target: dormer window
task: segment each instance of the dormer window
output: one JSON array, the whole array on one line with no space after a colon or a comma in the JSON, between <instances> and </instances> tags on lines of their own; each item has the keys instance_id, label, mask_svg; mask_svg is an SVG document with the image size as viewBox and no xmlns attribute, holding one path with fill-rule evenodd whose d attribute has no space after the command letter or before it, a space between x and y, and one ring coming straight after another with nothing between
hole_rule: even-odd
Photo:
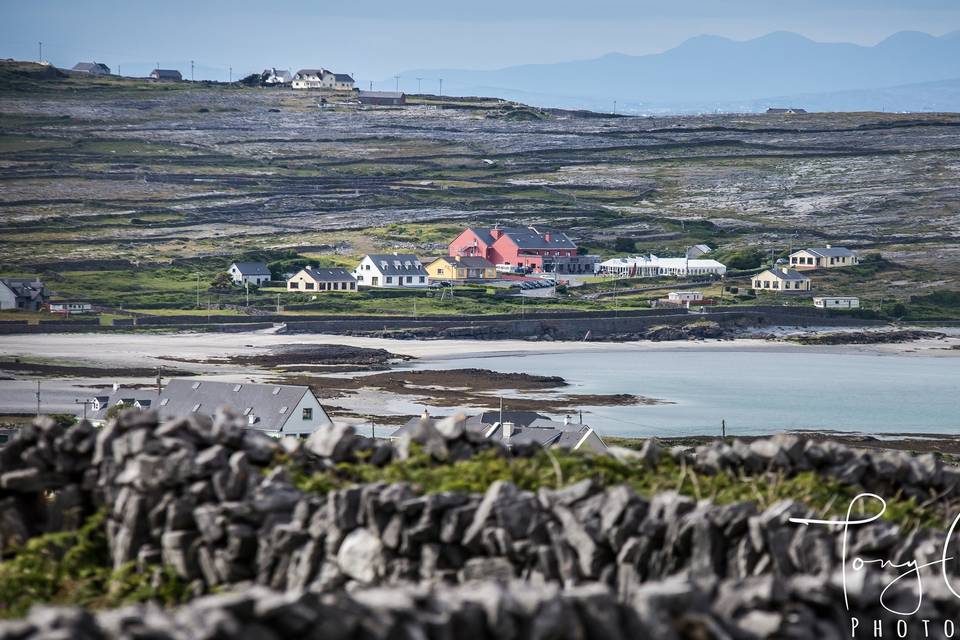
<instances>
[{"instance_id":1,"label":"dormer window","mask_svg":"<svg viewBox=\"0 0 960 640\"><path fill-rule=\"evenodd\" d=\"M197 404L193 406L192 412L194 413L198 412L199 409L201 405L200 403Z\"/></svg>"},{"instance_id":2,"label":"dormer window","mask_svg":"<svg viewBox=\"0 0 960 640\"><path fill-rule=\"evenodd\" d=\"M280 414L282 415L286 413L288 409L288 406L282 406L279 411Z\"/></svg>"},{"instance_id":3,"label":"dormer window","mask_svg":"<svg viewBox=\"0 0 960 640\"><path fill-rule=\"evenodd\" d=\"M193 382L192 388L193 390L197 390L199 387L201 383L199 381L194 383Z\"/></svg>"},{"instance_id":4,"label":"dormer window","mask_svg":"<svg viewBox=\"0 0 960 640\"><path fill-rule=\"evenodd\" d=\"M239 392L242 386L241 384L238 384L233 387L233 391L235 392Z\"/></svg>"}]
</instances>

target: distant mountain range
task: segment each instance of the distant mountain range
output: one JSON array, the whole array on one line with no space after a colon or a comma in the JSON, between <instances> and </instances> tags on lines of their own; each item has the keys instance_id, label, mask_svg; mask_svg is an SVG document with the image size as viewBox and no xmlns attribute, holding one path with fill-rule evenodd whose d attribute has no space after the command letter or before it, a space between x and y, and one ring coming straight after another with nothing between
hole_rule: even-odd
<instances>
[{"instance_id":1,"label":"distant mountain range","mask_svg":"<svg viewBox=\"0 0 960 640\"><path fill-rule=\"evenodd\" d=\"M716 36L698 36L660 54L633 56L614 53L590 60L517 66L494 70L422 69L404 72L401 77L443 78L444 94L497 96L544 106L611 110L616 99L619 111L661 113L665 112L754 111L773 106L793 106L816 110L960 110L960 31L937 37L925 33L902 31L873 46L816 42L792 32L777 32L744 42Z\"/></svg>"}]
</instances>

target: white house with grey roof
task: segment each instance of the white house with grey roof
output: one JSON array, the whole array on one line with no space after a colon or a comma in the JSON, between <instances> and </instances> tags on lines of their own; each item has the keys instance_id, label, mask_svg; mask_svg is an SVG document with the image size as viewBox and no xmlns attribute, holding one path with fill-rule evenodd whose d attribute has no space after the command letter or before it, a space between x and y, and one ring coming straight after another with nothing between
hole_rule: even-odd
<instances>
[{"instance_id":1,"label":"white house with grey roof","mask_svg":"<svg viewBox=\"0 0 960 640\"><path fill-rule=\"evenodd\" d=\"M809 292L811 288L811 278L793 269L776 267L764 271L752 277L752 289L759 292L788 293L796 293Z\"/></svg>"},{"instance_id":2,"label":"white house with grey roof","mask_svg":"<svg viewBox=\"0 0 960 640\"><path fill-rule=\"evenodd\" d=\"M349 291L353 292L357 290L357 279L343 268L335 268L307 266L291 277L287 282L288 291L309 293L335 291Z\"/></svg>"},{"instance_id":3,"label":"white house with grey roof","mask_svg":"<svg viewBox=\"0 0 960 640\"><path fill-rule=\"evenodd\" d=\"M365 256L354 270L353 274L359 287L390 288L410 287L415 288L424 288L428 286L428 274L424 266L416 256L412 254L392 253L394 254L369 254Z\"/></svg>"},{"instance_id":4,"label":"white house with grey roof","mask_svg":"<svg viewBox=\"0 0 960 640\"><path fill-rule=\"evenodd\" d=\"M859 264L858 255L848 248L827 246L820 248L806 248L789 254L789 263L792 268L799 270L809 270L827 268L833 268L853 266Z\"/></svg>"},{"instance_id":5,"label":"white house with grey roof","mask_svg":"<svg viewBox=\"0 0 960 640\"><path fill-rule=\"evenodd\" d=\"M200 414L212 417L219 409L228 408L244 416L248 427L276 437L289 436L305 437L318 429L331 426L332 422L325 410L311 390L305 386L223 382L198 379L171 379L159 393L154 389L138 389L116 388L97 395L93 398L94 421L105 421L107 412L112 405L120 404L145 410L156 410L162 420Z\"/></svg>"},{"instance_id":6,"label":"white house with grey roof","mask_svg":"<svg viewBox=\"0 0 960 640\"><path fill-rule=\"evenodd\" d=\"M111 75L111 70L106 64L94 62L78 62L71 70L71 71L93 75Z\"/></svg>"},{"instance_id":7,"label":"white house with grey roof","mask_svg":"<svg viewBox=\"0 0 960 640\"><path fill-rule=\"evenodd\" d=\"M234 262L229 267L228 272L233 282L240 285L247 283L258 286L265 284L271 280L271 272L265 263L259 262Z\"/></svg>"}]
</instances>

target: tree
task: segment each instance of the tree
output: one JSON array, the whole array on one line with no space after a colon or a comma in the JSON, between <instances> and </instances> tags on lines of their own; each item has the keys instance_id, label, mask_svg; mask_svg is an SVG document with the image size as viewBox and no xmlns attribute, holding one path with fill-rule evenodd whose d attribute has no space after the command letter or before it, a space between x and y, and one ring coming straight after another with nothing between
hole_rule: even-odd
<instances>
[{"instance_id":1,"label":"tree","mask_svg":"<svg viewBox=\"0 0 960 640\"><path fill-rule=\"evenodd\" d=\"M210 281L210 287L214 289L229 289L232 287L233 283L232 279L227 272L220 272Z\"/></svg>"}]
</instances>

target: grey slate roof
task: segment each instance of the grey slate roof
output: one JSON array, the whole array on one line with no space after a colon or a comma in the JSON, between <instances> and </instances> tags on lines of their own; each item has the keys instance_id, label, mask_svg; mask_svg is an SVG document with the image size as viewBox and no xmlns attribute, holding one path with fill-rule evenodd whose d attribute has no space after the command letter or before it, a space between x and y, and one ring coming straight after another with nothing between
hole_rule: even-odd
<instances>
[{"instance_id":1,"label":"grey slate roof","mask_svg":"<svg viewBox=\"0 0 960 640\"><path fill-rule=\"evenodd\" d=\"M296 72L295 76L314 76L321 77L327 70L321 68L311 69L301 69Z\"/></svg>"},{"instance_id":2,"label":"grey slate roof","mask_svg":"<svg viewBox=\"0 0 960 640\"><path fill-rule=\"evenodd\" d=\"M303 268L311 278L319 282L356 282L356 278L343 268L309 267Z\"/></svg>"},{"instance_id":3,"label":"grey slate roof","mask_svg":"<svg viewBox=\"0 0 960 640\"><path fill-rule=\"evenodd\" d=\"M110 70L108 66L102 63L90 62L79 62L71 69L75 71L98 74L110 74Z\"/></svg>"},{"instance_id":4,"label":"grey slate roof","mask_svg":"<svg viewBox=\"0 0 960 640\"><path fill-rule=\"evenodd\" d=\"M151 72L150 76L156 75L160 79L165 79L182 80L182 75L178 70L164 69L155 69Z\"/></svg>"},{"instance_id":5,"label":"grey slate roof","mask_svg":"<svg viewBox=\"0 0 960 640\"><path fill-rule=\"evenodd\" d=\"M221 407L232 407L245 416L255 415L256 421L249 425L253 429L267 431L278 431L290 416L292 412L309 389L305 386L221 382L190 379L172 379L167 384L154 407L160 412L161 418L181 416L187 416L193 413L212 415Z\"/></svg>"},{"instance_id":6,"label":"grey slate roof","mask_svg":"<svg viewBox=\"0 0 960 640\"><path fill-rule=\"evenodd\" d=\"M523 227L501 227L500 230L522 249L576 249L577 246L564 232L549 228ZM496 241L491 234L492 228L473 228L473 232L479 236L488 246ZM549 233L550 240L545 239Z\"/></svg>"},{"instance_id":7,"label":"grey slate roof","mask_svg":"<svg viewBox=\"0 0 960 640\"><path fill-rule=\"evenodd\" d=\"M355 82L351 75L347 74L334 73L335 81L340 82Z\"/></svg>"},{"instance_id":8,"label":"grey slate roof","mask_svg":"<svg viewBox=\"0 0 960 640\"><path fill-rule=\"evenodd\" d=\"M259 262L235 262L231 264L236 266L243 276L262 276L260 275L270 276L271 272L265 263Z\"/></svg>"},{"instance_id":9,"label":"grey slate roof","mask_svg":"<svg viewBox=\"0 0 960 640\"><path fill-rule=\"evenodd\" d=\"M467 418L466 424L467 430L485 432L496 423L500 421L500 410L490 410ZM537 420L549 420L546 416L532 411L503 411L503 422L510 422L520 426L525 426ZM422 417L418 416L411 419L392 433L390 437L397 437L409 431L420 421ZM443 419L447 416L429 416L433 419L438 421Z\"/></svg>"},{"instance_id":10,"label":"grey slate roof","mask_svg":"<svg viewBox=\"0 0 960 640\"><path fill-rule=\"evenodd\" d=\"M106 419L106 415L110 407L122 403L132 406L139 404L143 409L152 408L158 397L158 391L154 388L147 388L143 389L131 388L121 388L115 391L111 389L95 396L101 403L101 408L97 413L95 417L102 420Z\"/></svg>"},{"instance_id":11,"label":"grey slate roof","mask_svg":"<svg viewBox=\"0 0 960 640\"><path fill-rule=\"evenodd\" d=\"M853 257L856 253L849 249L841 247L824 247L820 248L809 248L805 250L821 257Z\"/></svg>"},{"instance_id":12,"label":"grey slate roof","mask_svg":"<svg viewBox=\"0 0 960 640\"><path fill-rule=\"evenodd\" d=\"M479 256L459 256L453 258L453 261L462 265L467 268L484 269L492 268L496 265L484 258Z\"/></svg>"},{"instance_id":13,"label":"grey slate roof","mask_svg":"<svg viewBox=\"0 0 960 640\"><path fill-rule=\"evenodd\" d=\"M427 275L425 268L416 256L412 254L367 254L380 271L385 275Z\"/></svg>"},{"instance_id":14,"label":"grey slate roof","mask_svg":"<svg viewBox=\"0 0 960 640\"><path fill-rule=\"evenodd\" d=\"M25 299L30 301L43 300L46 296L46 290L44 284L40 281L36 279L10 278L0 279L0 281L11 290L18 299Z\"/></svg>"},{"instance_id":15,"label":"grey slate roof","mask_svg":"<svg viewBox=\"0 0 960 640\"><path fill-rule=\"evenodd\" d=\"M781 269L768 269L767 271L782 280L787 280L791 281L798 280L808 280L809 277L793 269Z\"/></svg>"}]
</instances>

